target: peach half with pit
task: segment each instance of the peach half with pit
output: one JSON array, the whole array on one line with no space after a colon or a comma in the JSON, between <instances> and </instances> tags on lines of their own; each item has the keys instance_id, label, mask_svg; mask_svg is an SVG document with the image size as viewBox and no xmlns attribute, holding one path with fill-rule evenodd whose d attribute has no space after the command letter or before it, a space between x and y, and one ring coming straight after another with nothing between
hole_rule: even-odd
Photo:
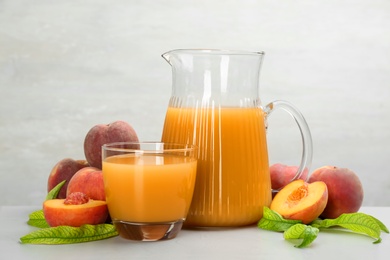
<instances>
[{"instance_id":1,"label":"peach half with pit","mask_svg":"<svg viewBox=\"0 0 390 260\"><path fill-rule=\"evenodd\" d=\"M297 174L299 167L297 166L292 165L292 166L279 163L277 163L270 166L271 188L275 191L276 191L282 188L292 181L296 174ZM303 179L305 182L308 176L308 170L307 167L297 179Z\"/></svg>"},{"instance_id":2,"label":"peach half with pit","mask_svg":"<svg viewBox=\"0 0 390 260\"><path fill-rule=\"evenodd\" d=\"M103 177L102 170L94 167L85 167L75 173L69 182L67 189L67 193L66 191L67 196L75 192L81 192L85 194L90 198L94 200L98 200L105 201L106 199L104 187Z\"/></svg>"},{"instance_id":3,"label":"peach half with pit","mask_svg":"<svg viewBox=\"0 0 390 260\"><path fill-rule=\"evenodd\" d=\"M85 167L89 166L86 160L75 160L71 158L64 158L55 164L50 173L48 178L47 191L50 191L62 181L67 180L63 186L60 190L57 197L59 199L65 199L66 197L67 187L69 182L76 172Z\"/></svg>"},{"instance_id":4,"label":"peach half with pit","mask_svg":"<svg viewBox=\"0 0 390 260\"><path fill-rule=\"evenodd\" d=\"M309 184L302 180L295 180L287 185L279 191L271 202L270 209L276 211L285 219L298 220L302 221L303 224L308 224L318 218L325 208L328 200L328 192L326 184L320 181L311 183Z\"/></svg>"},{"instance_id":5,"label":"peach half with pit","mask_svg":"<svg viewBox=\"0 0 390 260\"><path fill-rule=\"evenodd\" d=\"M46 220L50 227L65 226L79 227L85 224L95 225L105 223L108 216L108 210L107 205L105 201L93 200L89 199L85 194L81 193L72 193L65 199L58 199L46 200L43 204L43 210L44 216Z\"/></svg>"},{"instance_id":6,"label":"peach half with pit","mask_svg":"<svg viewBox=\"0 0 390 260\"><path fill-rule=\"evenodd\" d=\"M318 181L321 181L327 184L329 194L327 206L326 207L321 215L321 218L325 218L334 219L344 213L353 213L358 211L362 205L364 194L362 184L356 173L347 168L342 168L334 166L323 166L313 171L309 178L308 182L310 183Z\"/></svg>"},{"instance_id":7,"label":"peach half with pit","mask_svg":"<svg viewBox=\"0 0 390 260\"><path fill-rule=\"evenodd\" d=\"M129 124L127 122L118 120L109 124L99 124L92 127L88 132L84 140L84 152L86 159L91 166L101 169L102 167L102 154L101 156L102 145L105 144L117 142L138 142L138 137L133 127Z\"/></svg>"}]
</instances>

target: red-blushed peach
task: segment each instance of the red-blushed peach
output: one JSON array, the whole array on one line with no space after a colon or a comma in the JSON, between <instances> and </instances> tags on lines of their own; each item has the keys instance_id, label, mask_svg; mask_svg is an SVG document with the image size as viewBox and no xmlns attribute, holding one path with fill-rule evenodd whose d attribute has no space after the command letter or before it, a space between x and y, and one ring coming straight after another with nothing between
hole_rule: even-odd
<instances>
[{"instance_id":1,"label":"red-blushed peach","mask_svg":"<svg viewBox=\"0 0 390 260\"><path fill-rule=\"evenodd\" d=\"M325 218L334 219L344 213L353 213L358 211L362 204L364 195L362 183L356 174L352 170L345 168L341 168L333 166L324 166L313 171L309 178L308 182L310 183L318 181L322 181L327 184L329 196L328 202L326 207L321 215L321 218Z\"/></svg>"},{"instance_id":2,"label":"red-blushed peach","mask_svg":"<svg viewBox=\"0 0 390 260\"><path fill-rule=\"evenodd\" d=\"M57 198L62 199L66 198L66 193L68 184L70 180L76 172L85 167L89 166L86 160L75 160L71 158L65 158L56 163L56 165L52 169L49 175L48 179L47 192L51 191L56 185L65 180L67 180L59 192Z\"/></svg>"},{"instance_id":3,"label":"red-blushed peach","mask_svg":"<svg viewBox=\"0 0 390 260\"><path fill-rule=\"evenodd\" d=\"M104 187L103 176L102 172L100 169L93 167L85 167L74 174L69 183L67 187L67 191L66 193L68 197L72 193L77 192L81 192L85 194L90 198L94 200L99 200L104 201L106 200Z\"/></svg>"},{"instance_id":4,"label":"red-blushed peach","mask_svg":"<svg viewBox=\"0 0 390 260\"><path fill-rule=\"evenodd\" d=\"M84 194L80 193L73 193L66 199L60 199L46 200L43 204L43 210L44 216L46 220L50 227L65 226L79 227L85 224L95 225L105 223L108 215L108 210L107 205L105 201L91 200Z\"/></svg>"},{"instance_id":5,"label":"red-blushed peach","mask_svg":"<svg viewBox=\"0 0 390 260\"><path fill-rule=\"evenodd\" d=\"M270 166L271 186L274 191L278 190L282 188L292 181L298 171L299 166L290 166L278 163L277 163ZM302 173L297 179L301 179L305 181L307 180L308 173L308 169L305 169Z\"/></svg>"},{"instance_id":6,"label":"red-blushed peach","mask_svg":"<svg viewBox=\"0 0 390 260\"><path fill-rule=\"evenodd\" d=\"M138 137L135 131L131 125L126 122L119 120L109 124L100 124L96 125L89 130L85 138L84 143L84 151L86 159L91 166L101 169L102 167L102 154L101 156L102 145L105 144L117 142L138 142Z\"/></svg>"},{"instance_id":7,"label":"red-blushed peach","mask_svg":"<svg viewBox=\"0 0 390 260\"><path fill-rule=\"evenodd\" d=\"M328 192L326 184L320 181L311 183L309 184L302 180L295 180L284 187L276 194L270 205L270 209L277 212L286 219L297 220L301 220L303 224L308 224L318 218L325 208L328 198Z\"/></svg>"}]
</instances>

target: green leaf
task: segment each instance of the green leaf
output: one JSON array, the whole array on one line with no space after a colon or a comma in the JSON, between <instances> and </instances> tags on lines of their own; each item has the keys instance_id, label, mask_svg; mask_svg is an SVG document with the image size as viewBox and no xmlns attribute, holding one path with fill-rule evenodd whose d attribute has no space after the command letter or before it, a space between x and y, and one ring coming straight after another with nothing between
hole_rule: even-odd
<instances>
[{"instance_id":1,"label":"green leaf","mask_svg":"<svg viewBox=\"0 0 390 260\"><path fill-rule=\"evenodd\" d=\"M292 226L289 229L284 232L284 238L287 239L302 239L302 240L301 244L297 245L295 245L295 247L300 248L306 247L308 246L316 239L319 232L319 229L314 227L302 224L296 224Z\"/></svg>"},{"instance_id":2,"label":"green leaf","mask_svg":"<svg viewBox=\"0 0 390 260\"><path fill-rule=\"evenodd\" d=\"M375 239L374 244L380 243L382 240L380 236L381 231L389 233L388 228L380 221L374 217L363 213L349 213L340 215L337 219L327 219L323 220L319 219L314 220L310 225L304 225L298 220L286 220L278 213L264 206L263 213L263 218L258 223L258 227L264 229L274 231L284 231L284 239L302 239L301 244L295 246L300 248L309 246L317 237L320 229L324 229L336 227L340 227L356 233L363 234Z\"/></svg>"},{"instance_id":3,"label":"green leaf","mask_svg":"<svg viewBox=\"0 0 390 260\"><path fill-rule=\"evenodd\" d=\"M67 181L65 180L63 181L58 184L51 190L49 192L46 197L46 200L55 199L57 198L58 194L65 183Z\"/></svg>"},{"instance_id":4,"label":"green leaf","mask_svg":"<svg viewBox=\"0 0 390 260\"><path fill-rule=\"evenodd\" d=\"M34 212L33 212L29 215L29 219L27 222L28 225L40 228L46 228L50 227L46 221L43 212L43 210L38 210Z\"/></svg>"},{"instance_id":5,"label":"green leaf","mask_svg":"<svg viewBox=\"0 0 390 260\"><path fill-rule=\"evenodd\" d=\"M380 229L386 233L389 233L389 231L387 227L382 222L376 218L372 216L368 215L370 217L379 225Z\"/></svg>"},{"instance_id":6,"label":"green leaf","mask_svg":"<svg viewBox=\"0 0 390 260\"><path fill-rule=\"evenodd\" d=\"M358 212L359 213L348 213L340 215L337 219L330 219L318 220L312 223L312 226L319 228L324 228L337 227L337 226L345 228L352 231L356 233L364 234L373 238L376 239L375 243L379 243L381 241L380 236L382 230L388 233L387 227L381 222L377 219L367 214Z\"/></svg>"},{"instance_id":7,"label":"green leaf","mask_svg":"<svg viewBox=\"0 0 390 260\"><path fill-rule=\"evenodd\" d=\"M80 227L61 226L49 228L41 229L33 232L27 235L20 238L20 241L24 244L28 243L29 244L67 244L87 242L93 241L100 240L112 237L119 235L118 234L113 224L100 224L98 225L84 225Z\"/></svg>"},{"instance_id":8,"label":"green leaf","mask_svg":"<svg viewBox=\"0 0 390 260\"><path fill-rule=\"evenodd\" d=\"M260 228L273 231L285 231L289 229L292 226L298 223L302 222L298 220L287 220L283 218L280 214L272 210L267 207L263 207L263 216L257 224L258 228Z\"/></svg>"}]
</instances>

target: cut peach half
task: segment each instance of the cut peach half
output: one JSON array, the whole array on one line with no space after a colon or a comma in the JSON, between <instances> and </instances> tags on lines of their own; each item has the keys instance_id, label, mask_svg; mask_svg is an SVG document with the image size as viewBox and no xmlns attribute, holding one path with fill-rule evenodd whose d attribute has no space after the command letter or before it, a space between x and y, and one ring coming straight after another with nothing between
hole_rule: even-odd
<instances>
[{"instance_id":1,"label":"cut peach half","mask_svg":"<svg viewBox=\"0 0 390 260\"><path fill-rule=\"evenodd\" d=\"M93 225L100 224L105 222L108 216L108 210L107 205L105 201L94 200L90 200L84 204L74 205L70 205L64 204L65 199L54 199L52 200L46 200L43 205L43 210L45 218L50 227L63 226L69 226L78 227L85 224L89 224Z\"/></svg>"},{"instance_id":2,"label":"cut peach half","mask_svg":"<svg viewBox=\"0 0 390 260\"><path fill-rule=\"evenodd\" d=\"M270 205L270 209L276 211L286 219L300 220L305 224L310 223L320 216L326 206L328 198L328 192L326 184L321 181L314 182L309 184L302 180L295 180L287 185L277 193Z\"/></svg>"}]
</instances>

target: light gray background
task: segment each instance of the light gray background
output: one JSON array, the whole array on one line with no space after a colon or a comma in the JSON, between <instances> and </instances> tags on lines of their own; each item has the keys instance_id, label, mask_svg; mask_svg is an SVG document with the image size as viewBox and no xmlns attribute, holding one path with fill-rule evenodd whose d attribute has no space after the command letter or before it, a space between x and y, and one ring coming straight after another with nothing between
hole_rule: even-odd
<instances>
[{"instance_id":1,"label":"light gray background","mask_svg":"<svg viewBox=\"0 0 390 260\"><path fill-rule=\"evenodd\" d=\"M183 1L175 0L135 1L73 0L63 1L41 0L0 0L0 205L40 205L46 194L47 176L56 162L65 157L83 159L83 140L88 130L96 124L107 123L120 119L133 125L141 140L159 140L171 88L171 68L159 55L169 50L179 48L220 48L266 52L261 75L261 98L264 104L277 99L287 100L296 105L304 115L311 129L314 145L312 170L324 165L333 165L350 168L359 175L365 190L364 206L390 206L390 179L389 175L390 149L390 4L389 0L273 1L251 0L229 1ZM269 119L269 146L271 163L278 162L297 165L300 154L300 136L293 120L282 112L275 112Z\"/></svg>"}]
</instances>

